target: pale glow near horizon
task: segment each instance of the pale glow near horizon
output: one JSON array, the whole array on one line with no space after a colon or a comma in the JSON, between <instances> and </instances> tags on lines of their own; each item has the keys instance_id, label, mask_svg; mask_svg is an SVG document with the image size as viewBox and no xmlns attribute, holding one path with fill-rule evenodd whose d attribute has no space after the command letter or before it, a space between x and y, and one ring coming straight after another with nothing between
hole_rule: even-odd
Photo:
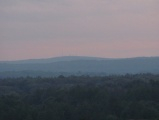
<instances>
[{"instance_id":1,"label":"pale glow near horizon","mask_svg":"<svg viewBox=\"0 0 159 120\"><path fill-rule=\"evenodd\" d=\"M62 1L54 0L44 0L46 1L38 0L14 0L16 1L8 0L0 0L0 13L1 17L0 22L0 60L15 60L22 59L45 58L60 56L92 56L110 58L122 58L142 56L159 56L159 1L157 0L101 0L97 1L93 0L60 0Z\"/></svg>"}]
</instances>

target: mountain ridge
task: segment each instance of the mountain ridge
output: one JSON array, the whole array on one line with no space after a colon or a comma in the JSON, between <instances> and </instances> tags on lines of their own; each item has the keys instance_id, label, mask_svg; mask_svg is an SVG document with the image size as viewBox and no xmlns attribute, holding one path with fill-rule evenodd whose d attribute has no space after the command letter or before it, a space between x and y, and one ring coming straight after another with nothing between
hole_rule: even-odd
<instances>
[{"instance_id":1,"label":"mountain ridge","mask_svg":"<svg viewBox=\"0 0 159 120\"><path fill-rule=\"evenodd\" d=\"M7 77L11 77L17 74L16 76L22 76L25 74L29 75L27 76L32 76L33 72L36 76L45 76L45 74L47 74L46 76L51 76L55 74L57 75L65 73L72 75L80 73L80 75L87 75L85 74L92 75L100 75L100 73L104 73L105 75L114 74L124 74L131 73L129 74L148 73L159 74L159 57L143 57L115 59L109 59L89 58L81 59L81 57L73 57L68 57L65 60L60 58L56 59L56 61L48 63L47 62L39 63L38 62L34 63L29 63L25 62L19 63L0 63L0 77L5 77L5 74Z\"/></svg>"},{"instance_id":2,"label":"mountain ridge","mask_svg":"<svg viewBox=\"0 0 159 120\"><path fill-rule=\"evenodd\" d=\"M6 61L0 61L0 63L16 63L20 64L25 63L49 63L63 61L67 61L82 60L98 60L113 59L111 58L105 58L99 57L85 56L60 56L58 57L47 58L35 59L28 59L20 60Z\"/></svg>"},{"instance_id":3,"label":"mountain ridge","mask_svg":"<svg viewBox=\"0 0 159 120\"><path fill-rule=\"evenodd\" d=\"M140 59L155 58L159 58L159 56L147 57L138 57L122 58L107 58L101 57L85 56L60 56L58 57L45 58L29 59L18 60L4 61L0 61L0 63L9 63L14 64L12 63L17 64L23 64L30 63L28 64L33 63L49 63L56 62L67 61L82 60L114 60L129 59Z\"/></svg>"}]
</instances>

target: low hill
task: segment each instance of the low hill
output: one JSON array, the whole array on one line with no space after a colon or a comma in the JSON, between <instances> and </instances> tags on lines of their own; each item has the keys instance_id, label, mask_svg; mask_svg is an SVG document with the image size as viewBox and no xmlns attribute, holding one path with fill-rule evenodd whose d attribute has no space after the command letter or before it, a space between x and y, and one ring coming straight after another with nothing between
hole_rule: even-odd
<instances>
[{"instance_id":1,"label":"low hill","mask_svg":"<svg viewBox=\"0 0 159 120\"><path fill-rule=\"evenodd\" d=\"M48 58L38 59L31 59L23 60L9 61L0 61L0 63L4 63L17 64L29 64L44 63L51 63L55 62L68 61L83 60L104 60L109 59L111 58L106 58L94 57L80 56L63 56L59 57Z\"/></svg>"},{"instance_id":2,"label":"low hill","mask_svg":"<svg viewBox=\"0 0 159 120\"><path fill-rule=\"evenodd\" d=\"M158 74L159 72L159 57L143 57L135 58L115 59L110 59L91 57L60 57L58 58L47 59L37 60L31 60L8 62L1 62L0 65L0 76L3 76L9 72L13 74L13 73L18 72L25 73L27 70L27 75L32 75L34 72L36 76L45 76L44 72L45 73L49 75L58 74L62 74L66 73L70 75L71 74L79 74L90 75L90 74L94 75L101 74L101 73L105 75L112 74L124 74L128 73L132 74L141 73L149 73Z\"/></svg>"}]
</instances>

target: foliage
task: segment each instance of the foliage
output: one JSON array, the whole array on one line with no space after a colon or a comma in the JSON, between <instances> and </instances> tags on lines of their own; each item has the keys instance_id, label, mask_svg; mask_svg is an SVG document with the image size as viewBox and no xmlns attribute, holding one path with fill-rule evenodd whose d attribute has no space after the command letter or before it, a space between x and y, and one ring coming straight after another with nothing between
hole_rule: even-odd
<instances>
[{"instance_id":1,"label":"foliage","mask_svg":"<svg viewBox=\"0 0 159 120\"><path fill-rule=\"evenodd\" d=\"M98 120L113 120L136 119L159 119L159 75L145 74L138 74L134 75L129 74L117 76L115 75L102 77L98 76L94 77L84 76L71 76L67 77L61 76L54 78L44 78L38 77L34 78L30 77L20 78L10 78L0 79L0 120Z\"/></svg>"}]
</instances>

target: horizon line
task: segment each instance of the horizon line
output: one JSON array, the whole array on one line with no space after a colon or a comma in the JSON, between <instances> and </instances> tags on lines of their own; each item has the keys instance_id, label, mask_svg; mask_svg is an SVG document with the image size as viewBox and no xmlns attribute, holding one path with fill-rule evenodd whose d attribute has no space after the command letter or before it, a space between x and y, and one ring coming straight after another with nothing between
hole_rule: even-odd
<instances>
[{"instance_id":1,"label":"horizon line","mask_svg":"<svg viewBox=\"0 0 159 120\"><path fill-rule=\"evenodd\" d=\"M9 62L20 61L35 60L39 60L52 59L56 58L69 57L84 57L93 58L108 59L123 59L138 58L150 58L159 57L159 56L141 56L127 57L107 57L93 56L84 56L80 55L82 56L78 55L67 55L69 56L65 55L67 56L63 55L65 56L59 56L51 57L37 58L25 58L27 59L23 58L25 59L20 59L6 60L0 60L0 62Z\"/></svg>"}]
</instances>

